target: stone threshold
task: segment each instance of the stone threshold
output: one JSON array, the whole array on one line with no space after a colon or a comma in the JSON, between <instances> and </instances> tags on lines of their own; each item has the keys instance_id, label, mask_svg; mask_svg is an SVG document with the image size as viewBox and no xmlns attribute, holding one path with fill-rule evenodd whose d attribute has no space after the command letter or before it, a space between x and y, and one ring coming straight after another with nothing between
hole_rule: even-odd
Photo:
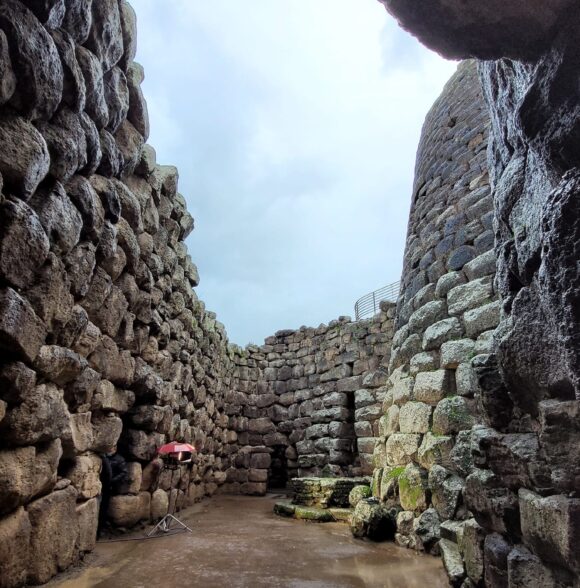
<instances>
[{"instance_id":1,"label":"stone threshold","mask_svg":"<svg viewBox=\"0 0 580 588\"><path fill-rule=\"evenodd\" d=\"M337 522L349 524L353 509L349 508L341 508L337 507L323 508L309 506L305 506L293 504L291 499L281 500L276 502L273 509L274 514L284 517L320 523L329 522Z\"/></svg>"}]
</instances>

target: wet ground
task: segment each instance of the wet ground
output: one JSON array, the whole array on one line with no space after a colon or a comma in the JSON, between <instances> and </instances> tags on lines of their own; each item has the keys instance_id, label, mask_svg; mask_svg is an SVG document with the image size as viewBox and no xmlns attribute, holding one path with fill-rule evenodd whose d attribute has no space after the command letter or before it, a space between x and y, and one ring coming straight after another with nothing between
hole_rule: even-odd
<instances>
[{"instance_id":1,"label":"wet ground","mask_svg":"<svg viewBox=\"0 0 580 588\"><path fill-rule=\"evenodd\" d=\"M199 503L178 515L194 532L141 541L100 543L85 565L48 584L46 588L181 588L185 587L222 588L344 588L348 587L365 588L446 588L448 583L440 560L400 548L390 543L376 544L352 538L348 525L336 523L311 523L277 517L272 512L274 501L281 496L271 495L265 498L221 496Z\"/></svg>"}]
</instances>

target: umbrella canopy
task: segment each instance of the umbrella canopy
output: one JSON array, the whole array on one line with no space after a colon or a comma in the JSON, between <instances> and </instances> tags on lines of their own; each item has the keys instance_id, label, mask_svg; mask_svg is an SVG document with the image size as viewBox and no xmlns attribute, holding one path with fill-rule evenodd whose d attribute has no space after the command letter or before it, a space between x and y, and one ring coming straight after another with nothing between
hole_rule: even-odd
<instances>
[{"instance_id":1,"label":"umbrella canopy","mask_svg":"<svg viewBox=\"0 0 580 588\"><path fill-rule=\"evenodd\" d=\"M162 446L158 449L158 454L170 454L182 452L188 452L193 453L197 450L193 446L187 443L182 443L174 441L174 442L169 443Z\"/></svg>"}]
</instances>

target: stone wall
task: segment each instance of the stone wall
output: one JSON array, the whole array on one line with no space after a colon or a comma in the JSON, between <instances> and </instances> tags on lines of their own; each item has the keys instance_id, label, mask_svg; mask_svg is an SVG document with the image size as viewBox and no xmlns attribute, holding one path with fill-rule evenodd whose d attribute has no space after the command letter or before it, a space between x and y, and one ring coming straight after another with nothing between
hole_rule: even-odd
<instances>
[{"instance_id":1,"label":"stone wall","mask_svg":"<svg viewBox=\"0 0 580 588\"><path fill-rule=\"evenodd\" d=\"M145 144L148 134L147 108L139 87L144 73L135 61L135 15L127 2L114 0L65 0L48 2L3 0L0 10L0 426L0 587L44 582L95 546L101 455L117 448L128 463L129 481L112 502L109 514L113 522L123 527L164 515L171 500L192 500L214 492L225 479L228 423L224 400L232 372L224 330L193 293L199 277L183 242L194 226L178 189L177 169L156 165L154 150ZM196 443L201 448L193 468L184 472L171 495L166 473L160 477L154 455L159 444L175 439Z\"/></svg>"},{"instance_id":2,"label":"stone wall","mask_svg":"<svg viewBox=\"0 0 580 588\"><path fill-rule=\"evenodd\" d=\"M474 364L491 349L493 332L499 321L500 308L494 286L493 216L486 157L490 122L474 61L462 62L426 118L419 147L400 298L398 302L387 392L383 405L385 414L380 421L380 437L375 452L374 493L385 501L400 504L396 539L399 544L436 553L450 540L457 541L458 522L471 518L464 499L465 479L474 467L469 452L472 426L481 422L481 399Z\"/></svg>"},{"instance_id":3,"label":"stone wall","mask_svg":"<svg viewBox=\"0 0 580 588\"><path fill-rule=\"evenodd\" d=\"M230 414L231 444L228 449L236 458L227 472L228 480L223 491L260 494L265 492L268 482L274 486L283 486L293 476L340 475L353 476L372 472L372 456L387 373L393 328L394 305L383 304L383 310L374 318L357 322L344 317L316 328L280 331L267 339L263 347L249 346L244 350L234 349L235 376L234 385L226 397L226 412Z\"/></svg>"},{"instance_id":4,"label":"stone wall","mask_svg":"<svg viewBox=\"0 0 580 588\"><path fill-rule=\"evenodd\" d=\"M501 303L500 323L490 352L473 360L479 382L485 426L473 431L470 451L475 468L467 478L464 497L476 520L465 527L459 540L463 562L459 559L457 582L466 573L465 585L519 588L526 586L561 587L577 586L580 573L578 542L580 538L580 423L580 322L578 318L580 275L578 271L580 232L578 196L580 184L580 51L577 41L580 31L580 14L574 1L564 0L540 2L484 3L434 0L424 3L381 0L420 40L448 55L489 59L479 64L481 80L492 123L489 158L494 204L494 225L497 266L496 285Z\"/></svg>"}]
</instances>

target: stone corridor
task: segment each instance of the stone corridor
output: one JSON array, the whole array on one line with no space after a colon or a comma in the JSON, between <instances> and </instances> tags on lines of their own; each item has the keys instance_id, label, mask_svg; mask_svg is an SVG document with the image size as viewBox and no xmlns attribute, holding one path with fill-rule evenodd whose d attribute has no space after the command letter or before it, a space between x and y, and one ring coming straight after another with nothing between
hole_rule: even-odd
<instances>
[{"instance_id":1,"label":"stone corridor","mask_svg":"<svg viewBox=\"0 0 580 588\"><path fill-rule=\"evenodd\" d=\"M271 511L277 495L270 494L265 497L246 497L218 496L195 505L180 514L180 518L193 528L193 534L180 534L146 541L107 543L100 543L82 568L73 570L46 585L47 588L141 588L153 586L167 588L187 587L272 588L282 587L319 588L373 588L418 588L429 584L430 588L443 588L449 585L440 559L401 548L391 543L375 543L353 539L348 525L337 523L319 524L293 521L275 516ZM135 532L129 537L138 537L143 532Z\"/></svg>"}]
</instances>

